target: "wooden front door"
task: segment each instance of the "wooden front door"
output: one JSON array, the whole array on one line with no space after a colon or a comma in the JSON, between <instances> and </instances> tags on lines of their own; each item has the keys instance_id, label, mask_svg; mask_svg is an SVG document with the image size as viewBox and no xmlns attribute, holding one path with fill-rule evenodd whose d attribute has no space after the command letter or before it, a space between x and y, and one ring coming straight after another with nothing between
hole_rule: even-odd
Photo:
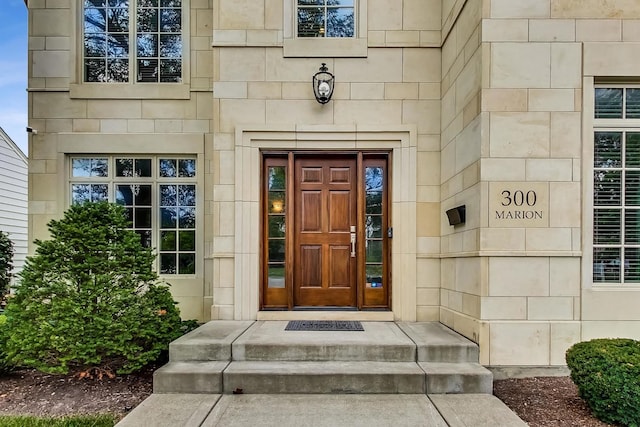
<instances>
[{"instance_id":1,"label":"wooden front door","mask_svg":"<svg viewBox=\"0 0 640 427\"><path fill-rule=\"evenodd\" d=\"M356 160L354 156L348 157L318 158L298 158L295 162L294 258L294 306L356 306L356 274L357 270L356 245L357 210L357 187Z\"/></svg>"},{"instance_id":2,"label":"wooden front door","mask_svg":"<svg viewBox=\"0 0 640 427\"><path fill-rule=\"evenodd\" d=\"M390 227L388 153L381 152L320 153L298 152L265 152L263 156L262 214L261 287L261 308L266 309L292 309L308 307L350 307L356 309L389 309L391 292L390 251L392 232Z\"/></svg>"}]
</instances>

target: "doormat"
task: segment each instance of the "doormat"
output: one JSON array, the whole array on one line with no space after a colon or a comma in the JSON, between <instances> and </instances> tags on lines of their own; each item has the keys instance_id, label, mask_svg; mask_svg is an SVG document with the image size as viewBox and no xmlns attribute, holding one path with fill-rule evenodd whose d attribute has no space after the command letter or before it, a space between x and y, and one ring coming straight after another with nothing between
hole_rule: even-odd
<instances>
[{"instance_id":1,"label":"doormat","mask_svg":"<svg viewBox=\"0 0 640 427\"><path fill-rule=\"evenodd\" d=\"M287 331L364 331L362 324L358 321L289 321L285 329Z\"/></svg>"}]
</instances>

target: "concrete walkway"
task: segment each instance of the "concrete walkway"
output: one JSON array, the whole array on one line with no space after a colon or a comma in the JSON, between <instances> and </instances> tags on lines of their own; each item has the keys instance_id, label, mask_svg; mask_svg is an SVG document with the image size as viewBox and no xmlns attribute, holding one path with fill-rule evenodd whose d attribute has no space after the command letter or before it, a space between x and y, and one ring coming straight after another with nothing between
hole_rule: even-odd
<instances>
[{"instance_id":1,"label":"concrete walkway","mask_svg":"<svg viewBox=\"0 0 640 427\"><path fill-rule=\"evenodd\" d=\"M412 394L322 395L302 395L290 394L268 395L168 394L153 394L122 420L116 427L302 427L306 426L313 427L381 427L385 426L402 427L428 426L437 427L526 427L525 423L495 396L487 394L425 395Z\"/></svg>"}]
</instances>

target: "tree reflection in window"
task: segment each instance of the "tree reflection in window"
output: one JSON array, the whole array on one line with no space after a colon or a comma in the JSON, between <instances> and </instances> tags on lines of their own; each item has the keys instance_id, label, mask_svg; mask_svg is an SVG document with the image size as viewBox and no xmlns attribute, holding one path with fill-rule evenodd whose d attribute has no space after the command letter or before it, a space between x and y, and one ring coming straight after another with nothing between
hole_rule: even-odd
<instances>
[{"instance_id":1,"label":"tree reflection in window","mask_svg":"<svg viewBox=\"0 0 640 427\"><path fill-rule=\"evenodd\" d=\"M195 185L185 184L168 185L162 184L160 188L160 211L161 215L160 234L160 273L165 274L195 274L196 263L195 254L196 201L196 190Z\"/></svg>"},{"instance_id":2,"label":"tree reflection in window","mask_svg":"<svg viewBox=\"0 0 640 427\"><path fill-rule=\"evenodd\" d=\"M180 82L182 75L182 0L138 0L132 8L128 0L84 0L84 81L89 82L129 82L130 62L135 60L135 73L137 82ZM131 42L135 44L135 58L131 57Z\"/></svg>"},{"instance_id":3,"label":"tree reflection in window","mask_svg":"<svg viewBox=\"0 0 640 427\"><path fill-rule=\"evenodd\" d=\"M355 32L354 9L354 0L298 0L297 17L298 15L298 37L314 37L335 38L354 37Z\"/></svg>"},{"instance_id":4,"label":"tree reflection in window","mask_svg":"<svg viewBox=\"0 0 640 427\"><path fill-rule=\"evenodd\" d=\"M182 23L181 0L138 0L137 11L137 82L177 82L181 81L182 51Z\"/></svg>"},{"instance_id":5,"label":"tree reflection in window","mask_svg":"<svg viewBox=\"0 0 640 427\"><path fill-rule=\"evenodd\" d=\"M128 0L84 0L84 77L86 82L128 82L129 76L129 21L130 21Z\"/></svg>"}]
</instances>

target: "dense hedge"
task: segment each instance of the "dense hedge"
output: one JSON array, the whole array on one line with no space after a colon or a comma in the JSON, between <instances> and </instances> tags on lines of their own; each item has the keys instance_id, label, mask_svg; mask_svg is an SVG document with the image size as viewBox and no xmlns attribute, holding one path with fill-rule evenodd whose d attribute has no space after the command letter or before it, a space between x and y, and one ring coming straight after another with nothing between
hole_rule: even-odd
<instances>
[{"instance_id":1,"label":"dense hedge","mask_svg":"<svg viewBox=\"0 0 640 427\"><path fill-rule=\"evenodd\" d=\"M60 373L97 369L127 373L133 372L156 360L172 341L183 333L178 309L167 287L161 283L152 268L155 255L151 249L142 247L139 235L128 228L129 224L123 207L106 203L86 203L70 207L61 220L52 220L48 225L52 239L45 241L36 240L36 254L28 258L5 312L6 317L4 350L8 362L18 366L34 367L45 372Z\"/></svg>"},{"instance_id":2,"label":"dense hedge","mask_svg":"<svg viewBox=\"0 0 640 427\"><path fill-rule=\"evenodd\" d=\"M571 373L571 377L578 388L580 396L584 399L596 416L603 421L633 427L640 427L640 341L628 339L595 339L590 341L578 343L571 347L566 353L566 361Z\"/></svg>"},{"instance_id":3,"label":"dense hedge","mask_svg":"<svg viewBox=\"0 0 640 427\"><path fill-rule=\"evenodd\" d=\"M12 263L14 252L14 247L12 242L9 238L8 234L0 230L0 302L2 301L5 295L9 290L10 283L12 275L11 271L13 267Z\"/></svg>"},{"instance_id":4,"label":"dense hedge","mask_svg":"<svg viewBox=\"0 0 640 427\"><path fill-rule=\"evenodd\" d=\"M7 362L7 358L4 349L6 344L6 340L7 332L5 324L6 324L6 316L0 314L0 374L2 374L11 371L11 365Z\"/></svg>"}]
</instances>

